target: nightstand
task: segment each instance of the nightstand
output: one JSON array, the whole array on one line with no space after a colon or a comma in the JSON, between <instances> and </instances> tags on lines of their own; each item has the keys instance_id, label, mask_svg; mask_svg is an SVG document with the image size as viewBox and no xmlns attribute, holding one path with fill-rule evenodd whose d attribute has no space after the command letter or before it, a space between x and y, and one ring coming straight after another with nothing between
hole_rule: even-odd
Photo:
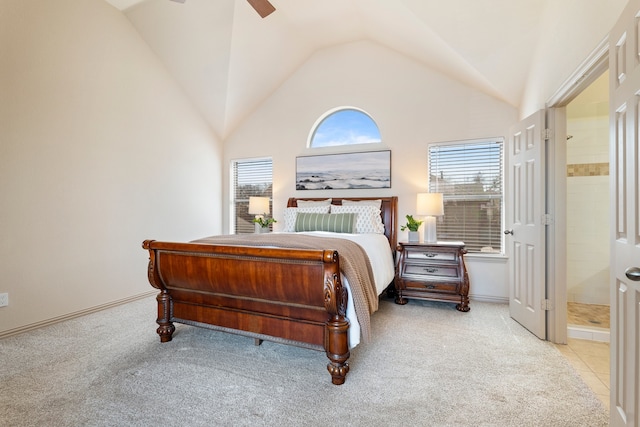
<instances>
[{"instance_id":1,"label":"nightstand","mask_svg":"<svg viewBox=\"0 0 640 427\"><path fill-rule=\"evenodd\" d=\"M399 258L397 262L395 281L396 296L395 303L400 304L407 304L407 298L451 302L455 302L457 311L469 312L469 279L464 260L465 249L463 242L448 242L440 241L436 243L416 243L400 242L397 247Z\"/></svg>"}]
</instances>

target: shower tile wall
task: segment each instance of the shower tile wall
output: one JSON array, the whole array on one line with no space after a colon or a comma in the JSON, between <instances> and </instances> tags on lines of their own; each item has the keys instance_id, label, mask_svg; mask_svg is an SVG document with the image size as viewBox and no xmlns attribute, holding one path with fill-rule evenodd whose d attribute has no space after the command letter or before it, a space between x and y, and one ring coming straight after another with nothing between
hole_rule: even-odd
<instances>
[{"instance_id":1,"label":"shower tile wall","mask_svg":"<svg viewBox=\"0 0 640 427\"><path fill-rule=\"evenodd\" d=\"M591 304L609 304L609 174L609 125L607 116L567 120L567 133L573 137L567 141L567 301Z\"/></svg>"}]
</instances>

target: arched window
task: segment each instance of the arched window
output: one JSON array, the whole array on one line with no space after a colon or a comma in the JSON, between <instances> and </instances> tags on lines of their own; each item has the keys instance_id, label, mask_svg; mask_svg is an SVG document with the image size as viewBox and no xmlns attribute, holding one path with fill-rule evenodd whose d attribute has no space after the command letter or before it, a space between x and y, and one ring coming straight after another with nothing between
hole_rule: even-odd
<instances>
[{"instance_id":1,"label":"arched window","mask_svg":"<svg viewBox=\"0 0 640 427\"><path fill-rule=\"evenodd\" d=\"M318 120L312 130L308 147L312 148L373 143L381 143L381 138L378 127L373 119L365 112L354 107L341 107L328 112Z\"/></svg>"}]
</instances>

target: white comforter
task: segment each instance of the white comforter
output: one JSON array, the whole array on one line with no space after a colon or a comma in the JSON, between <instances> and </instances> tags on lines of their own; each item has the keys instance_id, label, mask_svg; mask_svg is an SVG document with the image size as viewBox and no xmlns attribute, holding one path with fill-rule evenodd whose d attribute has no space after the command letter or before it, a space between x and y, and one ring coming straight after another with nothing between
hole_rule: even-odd
<instances>
[{"instance_id":1,"label":"white comforter","mask_svg":"<svg viewBox=\"0 0 640 427\"><path fill-rule=\"evenodd\" d=\"M373 272L377 294L380 295L393 280L395 272L392 252L387 238L382 234L356 234L338 233L315 231L316 232L294 233L289 234L303 234L346 239L350 240L360 245L366 252L369 258ZM360 343L361 335L360 326L355 311L350 289L349 284L344 275L341 275L342 281L348 291L349 295L346 315L350 322L349 335L349 343L351 349Z\"/></svg>"}]
</instances>

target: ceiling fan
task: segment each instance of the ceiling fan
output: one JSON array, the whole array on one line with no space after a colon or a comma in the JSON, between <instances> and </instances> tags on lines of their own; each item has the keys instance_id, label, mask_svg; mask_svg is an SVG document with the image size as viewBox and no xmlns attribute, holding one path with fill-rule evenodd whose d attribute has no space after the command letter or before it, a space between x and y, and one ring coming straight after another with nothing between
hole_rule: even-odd
<instances>
[{"instance_id":1,"label":"ceiling fan","mask_svg":"<svg viewBox=\"0 0 640 427\"><path fill-rule=\"evenodd\" d=\"M248 2L256 11L263 19L270 14L275 11L275 7L267 0L247 0Z\"/></svg>"},{"instance_id":2,"label":"ceiling fan","mask_svg":"<svg viewBox=\"0 0 640 427\"><path fill-rule=\"evenodd\" d=\"M275 11L275 7L267 0L247 0L248 2L256 11L263 19ZM185 3L186 0L171 0L179 3Z\"/></svg>"}]
</instances>

